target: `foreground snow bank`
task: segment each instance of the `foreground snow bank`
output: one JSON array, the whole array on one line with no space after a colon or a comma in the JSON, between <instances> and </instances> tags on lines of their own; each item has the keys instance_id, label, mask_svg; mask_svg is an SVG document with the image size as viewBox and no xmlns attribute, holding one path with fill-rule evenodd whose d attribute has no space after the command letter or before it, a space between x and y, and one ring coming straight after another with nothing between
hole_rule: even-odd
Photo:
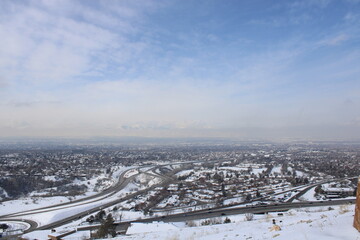
<instances>
[{"instance_id":1,"label":"foreground snow bank","mask_svg":"<svg viewBox=\"0 0 360 240\"><path fill-rule=\"evenodd\" d=\"M156 222L152 222L154 223L131 223L131 226L128 228L127 233L128 234L135 234L142 233L155 232L170 231L177 230L177 227L174 225L170 223Z\"/></svg>"},{"instance_id":2,"label":"foreground snow bank","mask_svg":"<svg viewBox=\"0 0 360 240\"><path fill-rule=\"evenodd\" d=\"M189 227L185 224L176 224L179 228L172 228L171 231L158 231L161 227L161 223L157 223L156 231L148 232L149 228L144 224L144 229L147 229L146 234L140 231L135 234L119 237L114 239L130 240L141 239L165 239L180 240L201 239L205 240L232 239L282 239L286 240L290 239L295 240L311 239L322 240L349 240L360 239L360 233L352 227L354 211L354 205L341 206L329 208L325 207L321 208L311 208L294 210L281 214L273 213L266 215L256 215L252 221L246 221L244 215L228 216L232 223L207 226L201 226L202 221L193 222L187 225L197 225L197 227ZM273 219L281 229L280 231L270 231L273 227ZM224 219L218 219L218 222L223 222ZM163 225L165 230L169 225ZM138 228L142 225L137 225Z\"/></svg>"}]
</instances>

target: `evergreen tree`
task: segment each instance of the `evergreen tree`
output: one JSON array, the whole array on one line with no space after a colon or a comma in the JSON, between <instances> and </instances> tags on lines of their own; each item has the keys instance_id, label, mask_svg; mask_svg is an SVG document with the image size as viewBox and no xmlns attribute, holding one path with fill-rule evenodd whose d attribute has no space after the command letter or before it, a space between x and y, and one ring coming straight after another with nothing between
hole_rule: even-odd
<instances>
[{"instance_id":1,"label":"evergreen tree","mask_svg":"<svg viewBox=\"0 0 360 240\"><path fill-rule=\"evenodd\" d=\"M101 238L106 238L110 235L113 237L115 237L116 233L115 230L114 221L113 217L111 213L109 213L106 218L106 220L102 223L97 232L96 237Z\"/></svg>"},{"instance_id":2,"label":"evergreen tree","mask_svg":"<svg viewBox=\"0 0 360 240\"><path fill-rule=\"evenodd\" d=\"M223 197L227 197L227 194L225 188L225 184L223 183L222 182L221 189Z\"/></svg>"}]
</instances>

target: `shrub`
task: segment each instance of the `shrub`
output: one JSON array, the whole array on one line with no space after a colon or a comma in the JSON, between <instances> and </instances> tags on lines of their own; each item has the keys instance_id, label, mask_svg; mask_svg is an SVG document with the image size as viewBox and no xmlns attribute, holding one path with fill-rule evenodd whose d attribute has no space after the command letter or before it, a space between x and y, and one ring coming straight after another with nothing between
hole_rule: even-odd
<instances>
[{"instance_id":1,"label":"shrub","mask_svg":"<svg viewBox=\"0 0 360 240\"><path fill-rule=\"evenodd\" d=\"M341 205L339 210L339 214L343 214L347 212L349 212L348 205Z\"/></svg>"},{"instance_id":2,"label":"shrub","mask_svg":"<svg viewBox=\"0 0 360 240\"><path fill-rule=\"evenodd\" d=\"M255 216L251 213L246 213L245 215L245 219L248 221L252 221L254 217Z\"/></svg>"},{"instance_id":3,"label":"shrub","mask_svg":"<svg viewBox=\"0 0 360 240\"><path fill-rule=\"evenodd\" d=\"M222 224L222 220L219 218L210 218L212 219L208 219L202 222L201 221L201 225L204 225L202 226L207 225Z\"/></svg>"},{"instance_id":4,"label":"shrub","mask_svg":"<svg viewBox=\"0 0 360 240\"><path fill-rule=\"evenodd\" d=\"M195 227L198 225L193 221L187 221L186 224L188 227Z\"/></svg>"}]
</instances>

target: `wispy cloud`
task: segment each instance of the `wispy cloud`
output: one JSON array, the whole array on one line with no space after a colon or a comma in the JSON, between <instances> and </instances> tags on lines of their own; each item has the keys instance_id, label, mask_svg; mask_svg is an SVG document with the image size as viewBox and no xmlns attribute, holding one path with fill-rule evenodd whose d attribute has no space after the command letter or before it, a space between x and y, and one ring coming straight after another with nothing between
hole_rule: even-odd
<instances>
[{"instance_id":1,"label":"wispy cloud","mask_svg":"<svg viewBox=\"0 0 360 240\"><path fill-rule=\"evenodd\" d=\"M345 34L339 34L339 35L325 39L323 39L320 43L324 45L335 46L335 45L339 45L348 40L349 38L349 36Z\"/></svg>"},{"instance_id":2,"label":"wispy cloud","mask_svg":"<svg viewBox=\"0 0 360 240\"><path fill-rule=\"evenodd\" d=\"M330 0L303 0L301 1L293 1L288 5L293 9L299 9L316 7L321 8L325 8L332 2L334 1Z\"/></svg>"},{"instance_id":3,"label":"wispy cloud","mask_svg":"<svg viewBox=\"0 0 360 240\"><path fill-rule=\"evenodd\" d=\"M8 83L4 77L0 77L0 89L2 88L6 88L4 87L8 86Z\"/></svg>"},{"instance_id":4,"label":"wispy cloud","mask_svg":"<svg viewBox=\"0 0 360 240\"><path fill-rule=\"evenodd\" d=\"M2 11L3 18L1 19L0 32L2 37L1 44L3 50L0 55L1 71L5 77L10 76L13 80L16 75L18 80L39 82L66 81L93 73L101 74L114 63L122 63L126 62L145 47L145 43L130 40L125 33L133 32L136 28L132 26L132 22L137 17L137 10L126 6L121 12L122 6L115 6L116 11L124 15L121 17L108 15L89 7L81 5L77 2L60 1L55 4L48 1L40 3L25 5L9 2L7 8ZM113 29L119 29L116 33Z\"/></svg>"}]
</instances>

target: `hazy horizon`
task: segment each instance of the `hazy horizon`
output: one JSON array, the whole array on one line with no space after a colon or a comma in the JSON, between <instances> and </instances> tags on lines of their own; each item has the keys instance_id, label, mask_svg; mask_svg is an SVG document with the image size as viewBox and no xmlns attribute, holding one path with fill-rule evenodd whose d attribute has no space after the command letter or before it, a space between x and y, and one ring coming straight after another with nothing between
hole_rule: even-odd
<instances>
[{"instance_id":1,"label":"hazy horizon","mask_svg":"<svg viewBox=\"0 0 360 240\"><path fill-rule=\"evenodd\" d=\"M0 137L121 137L188 138L269 139L338 140L360 140L360 0L244 1L150 1L72 1L68 0L18 1L4 0L0 7Z\"/></svg>"}]
</instances>

